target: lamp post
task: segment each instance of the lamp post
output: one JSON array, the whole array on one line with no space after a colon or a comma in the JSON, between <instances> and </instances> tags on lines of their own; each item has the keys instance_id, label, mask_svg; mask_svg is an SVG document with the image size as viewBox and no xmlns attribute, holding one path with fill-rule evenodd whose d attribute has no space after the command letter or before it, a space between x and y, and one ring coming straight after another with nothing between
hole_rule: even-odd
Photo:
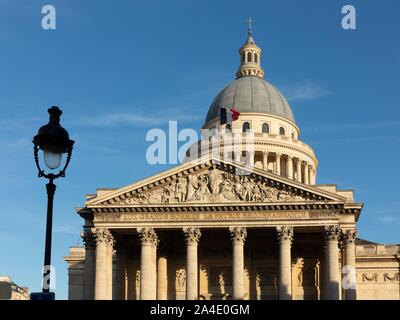
<instances>
[{"instance_id":1,"label":"lamp post","mask_svg":"<svg viewBox=\"0 0 400 320\"><path fill-rule=\"evenodd\" d=\"M38 171L38 177L43 177L49 180L46 186L48 200L47 207L46 233L42 292L40 293L31 293L31 300L55 300L54 292L50 292L51 253L52 231L53 201L56 188L54 180L60 177L65 177L65 172L69 164L71 158L74 141L69 139L69 134L60 124L60 117L62 112L58 107L54 106L47 110L49 111L49 123L40 128L37 135L33 137L34 151L34 158ZM47 174L41 167L39 159L39 150L43 151L44 162L48 169L53 170L60 168L62 161L63 154L67 155L64 166L58 173L51 172Z\"/></svg>"}]
</instances>

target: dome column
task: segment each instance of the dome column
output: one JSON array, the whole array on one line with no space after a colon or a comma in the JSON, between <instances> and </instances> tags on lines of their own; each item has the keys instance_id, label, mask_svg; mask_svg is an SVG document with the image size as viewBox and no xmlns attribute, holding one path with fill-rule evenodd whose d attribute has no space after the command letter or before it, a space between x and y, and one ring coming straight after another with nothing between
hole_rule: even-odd
<instances>
[{"instance_id":1,"label":"dome column","mask_svg":"<svg viewBox=\"0 0 400 320\"><path fill-rule=\"evenodd\" d=\"M287 176L289 179L293 179L293 157L290 155L288 155L287 158Z\"/></svg>"},{"instance_id":2,"label":"dome column","mask_svg":"<svg viewBox=\"0 0 400 320\"><path fill-rule=\"evenodd\" d=\"M304 161L304 182L305 184L309 184L309 166L306 161L305 163Z\"/></svg>"},{"instance_id":3,"label":"dome column","mask_svg":"<svg viewBox=\"0 0 400 320\"><path fill-rule=\"evenodd\" d=\"M246 165L248 165L252 167L254 167L255 153L254 151L246 151Z\"/></svg>"},{"instance_id":4,"label":"dome column","mask_svg":"<svg viewBox=\"0 0 400 320\"><path fill-rule=\"evenodd\" d=\"M302 165L301 167L301 161L298 157L296 162L297 170L297 181L301 183L302 177L301 170L302 168L301 169Z\"/></svg>"},{"instance_id":5,"label":"dome column","mask_svg":"<svg viewBox=\"0 0 400 320\"><path fill-rule=\"evenodd\" d=\"M281 155L280 153L276 153L276 159L275 174L280 175L281 175Z\"/></svg>"},{"instance_id":6,"label":"dome column","mask_svg":"<svg viewBox=\"0 0 400 320\"><path fill-rule=\"evenodd\" d=\"M234 158L236 162L240 162L241 160L241 155L242 151L235 151L234 154Z\"/></svg>"},{"instance_id":7,"label":"dome column","mask_svg":"<svg viewBox=\"0 0 400 320\"><path fill-rule=\"evenodd\" d=\"M316 169L312 166L310 166L310 183L311 185L315 185L316 183Z\"/></svg>"},{"instance_id":8,"label":"dome column","mask_svg":"<svg viewBox=\"0 0 400 320\"><path fill-rule=\"evenodd\" d=\"M268 169L268 152L263 152L263 168L266 172Z\"/></svg>"}]
</instances>

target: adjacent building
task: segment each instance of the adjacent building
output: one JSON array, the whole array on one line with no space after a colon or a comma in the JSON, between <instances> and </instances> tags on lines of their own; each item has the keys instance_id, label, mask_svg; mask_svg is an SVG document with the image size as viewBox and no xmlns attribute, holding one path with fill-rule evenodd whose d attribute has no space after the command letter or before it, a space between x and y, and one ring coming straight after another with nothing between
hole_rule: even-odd
<instances>
[{"instance_id":1,"label":"adjacent building","mask_svg":"<svg viewBox=\"0 0 400 320\"><path fill-rule=\"evenodd\" d=\"M4 276L0 276L0 300L28 300L30 299L27 287L22 287L13 282L10 277Z\"/></svg>"}]
</instances>

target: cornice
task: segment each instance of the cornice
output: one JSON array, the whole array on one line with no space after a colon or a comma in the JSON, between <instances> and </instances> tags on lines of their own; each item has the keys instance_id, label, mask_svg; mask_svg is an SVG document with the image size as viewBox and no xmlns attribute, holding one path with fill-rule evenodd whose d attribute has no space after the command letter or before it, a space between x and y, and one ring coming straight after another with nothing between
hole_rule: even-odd
<instances>
[{"instance_id":1,"label":"cornice","mask_svg":"<svg viewBox=\"0 0 400 320\"><path fill-rule=\"evenodd\" d=\"M308 203L302 202L304 203L266 203L262 204L248 203L212 204L202 204L196 205L192 204L166 205L128 205L122 206L114 205L103 206L99 205L85 208L95 214L98 213L114 213L137 212L149 212L153 213L162 212L206 212L227 211L232 212L255 211L317 211L315 210L337 211L343 214L343 203L335 202L316 202Z\"/></svg>"}]
</instances>

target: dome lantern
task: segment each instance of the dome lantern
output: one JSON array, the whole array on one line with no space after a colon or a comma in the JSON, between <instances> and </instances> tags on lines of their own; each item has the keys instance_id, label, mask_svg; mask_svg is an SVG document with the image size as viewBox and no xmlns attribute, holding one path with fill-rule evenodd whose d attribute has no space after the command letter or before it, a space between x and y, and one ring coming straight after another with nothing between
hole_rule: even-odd
<instances>
[{"instance_id":1,"label":"dome lantern","mask_svg":"<svg viewBox=\"0 0 400 320\"><path fill-rule=\"evenodd\" d=\"M262 68L260 63L261 53L261 49L256 44L253 37L252 30L252 23L255 23L250 17L248 21L249 25L247 41L239 50L240 58L240 67L236 73L236 77L239 78L246 76L257 76L263 78L264 76L264 72Z\"/></svg>"}]
</instances>

